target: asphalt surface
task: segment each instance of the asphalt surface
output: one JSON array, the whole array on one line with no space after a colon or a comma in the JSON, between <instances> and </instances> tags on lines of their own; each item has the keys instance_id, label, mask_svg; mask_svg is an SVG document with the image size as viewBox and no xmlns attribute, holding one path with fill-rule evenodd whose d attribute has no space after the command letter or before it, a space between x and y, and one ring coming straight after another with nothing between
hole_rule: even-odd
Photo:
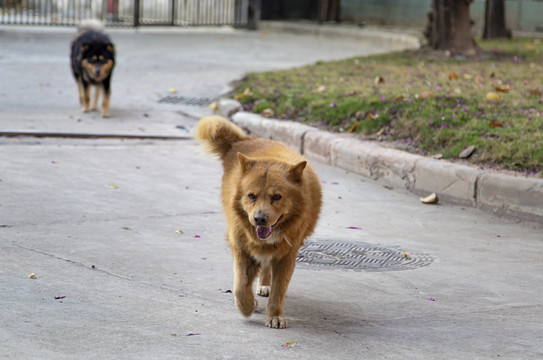
<instances>
[{"instance_id":1,"label":"asphalt surface","mask_svg":"<svg viewBox=\"0 0 543 360\"><path fill-rule=\"evenodd\" d=\"M296 268L284 306L289 329L279 330L264 327L266 299L261 298L257 313L247 320L239 314L233 302L231 257L224 238L226 226L219 202L221 165L198 152L198 144L190 137L196 122L190 115L208 114L209 109L158 103L175 86L178 96L215 97L227 89L229 82L245 72L296 66L320 60L390 50L369 42L304 35L237 31L142 32L118 31L111 34L120 54L114 77L110 119L100 119L96 113L81 114L68 64L68 45L72 32L60 29L15 29L3 27L0 31L0 124L2 130L165 135L189 138L184 140L0 137L0 358L13 359L322 359L339 358L384 359L539 359L543 357L543 328L540 317L543 310L543 228L540 224L493 216L475 209L444 203L435 206L420 204L418 196L319 162L312 162L323 185L324 205L320 222L310 242L365 245L396 250L412 258L423 256L429 260L424 266L400 266L373 271L307 265Z\"/></svg>"}]
</instances>

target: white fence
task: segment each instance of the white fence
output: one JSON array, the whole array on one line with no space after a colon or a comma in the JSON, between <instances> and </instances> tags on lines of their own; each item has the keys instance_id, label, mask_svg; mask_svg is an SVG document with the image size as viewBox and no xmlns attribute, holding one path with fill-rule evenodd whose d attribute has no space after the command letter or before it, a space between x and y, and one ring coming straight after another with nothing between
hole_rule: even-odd
<instances>
[{"instance_id":1,"label":"white fence","mask_svg":"<svg viewBox=\"0 0 543 360\"><path fill-rule=\"evenodd\" d=\"M228 25L245 26L247 22L247 15L248 0L0 0L0 24L54 25L77 25L82 19L93 18L102 19L107 25L126 26L155 25L178 26L219 25Z\"/></svg>"}]
</instances>

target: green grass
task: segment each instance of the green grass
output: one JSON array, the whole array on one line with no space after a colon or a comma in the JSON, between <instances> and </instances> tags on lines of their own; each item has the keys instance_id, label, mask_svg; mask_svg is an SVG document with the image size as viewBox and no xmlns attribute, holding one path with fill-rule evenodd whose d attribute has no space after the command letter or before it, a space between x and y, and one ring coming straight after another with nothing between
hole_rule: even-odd
<instances>
[{"instance_id":1,"label":"green grass","mask_svg":"<svg viewBox=\"0 0 543 360\"><path fill-rule=\"evenodd\" d=\"M516 38L512 41L508 40L478 41L485 53L475 59L447 58L429 50L408 51L368 57L360 57L330 62L318 62L313 65L282 71L248 74L236 84L234 92L247 110L259 113L267 109L273 109L275 118L295 120L333 131L358 133L369 139L382 139L407 143L409 150L427 155L442 154L444 158L455 159L466 146L475 145L477 150L468 160L475 164L530 173L540 173L543 169L543 117L542 113L543 73L543 39ZM499 99L487 100L488 93L498 94Z\"/></svg>"}]
</instances>

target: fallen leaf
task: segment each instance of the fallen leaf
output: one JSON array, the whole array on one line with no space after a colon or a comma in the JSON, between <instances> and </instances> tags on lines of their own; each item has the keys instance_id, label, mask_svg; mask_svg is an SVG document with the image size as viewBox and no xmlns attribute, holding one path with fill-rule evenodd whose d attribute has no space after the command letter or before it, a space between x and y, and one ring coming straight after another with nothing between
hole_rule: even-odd
<instances>
[{"instance_id":1,"label":"fallen leaf","mask_svg":"<svg viewBox=\"0 0 543 360\"><path fill-rule=\"evenodd\" d=\"M538 96L542 96L543 94L543 92L541 90L537 89L530 89L529 91L530 95Z\"/></svg>"},{"instance_id":2,"label":"fallen leaf","mask_svg":"<svg viewBox=\"0 0 543 360\"><path fill-rule=\"evenodd\" d=\"M174 87L172 87L168 89L168 92L171 94L175 94L177 93L177 89Z\"/></svg>"},{"instance_id":3,"label":"fallen leaf","mask_svg":"<svg viewBox=\"0 0 543 360\"><path fill-rule=\"evenodd\" d=\"M350 226L346 228L349 229L361 230L361 228L359 227L354 226Z\"/></svg>"},{"instance_id":4,"label":"fallen leaf","mask_svg":"<svg viewBox=\"0 0 543 360\"><path fill-rule=\"evenodd\" d=\"M428 297L427 300L432 301L437 301L432 297Z\"/></svg>"},{"instance_id":5,"label":"fallen leaf","mask_svg":"<svg viewBox=\"0 0 543 360\"><path fill-rule=\"evenodd\" d=\"M348 132L352 133L355 132L360 123L358 122L360 121L355 121L351 127L349 128Z\"/></svg>"},{"instance_id":6,"label":"fallen leaf","mask_svg":"<svg viewBox=\"0 0 543 360\"><path fill-rule=\"evenodd\" d=\"M498 92L508 93L512 88L510 85L500 85L495 87L495 90Z\"/></svg>"},{"instance_id":7,"label":"fallen leaf","mask_svg":"<svg viewBox=\"0 0 543 360\"><path fill-rule=\"evenodd\" d=\"M249 88L245 88L244 92L242 93L246 96L251 96L252 94L252 93Z\"/></svg>"},{"instance_id":8,"label":"fallen leaf","mask_svg":"<svg viewBox=\"0 0 543 360\"><path fill-rule=\"evenodd\" d=\"M265 109L261 112L261 114L262 116L270 118L274 116L275 114L273 109L269 108Z\"/></svg>"},{"instance_id":9,"label":"fallen leaf","mask_svg":"<svg viewBox=\"0 0 543 360\"><path fill-rule=\"evenodd\" d=\"M368 112L367 116L366 116L368 120L374 120L379 118L379 114L377 113Z\"/></svg>"},{"instance_id":10,"label":"fallen leaf","mask_svg":"<svg viewBox=\"0 0 543 360\"><path fill-rule=\"evenodd\" d=\"M202 334L199 333L187 333L189 334L184 335L188 337L189 336L197 336Z\"/></svg>"},{"instance_id":11,"label":"fallen leaf","mask_svg":"<svg viewBox=\"0 0 543 360\"><path fill-rule=\"evenodd\" d=\"M55 300L58 300L66 298L66 296L57 296L59 297L54 297Z\"/></svg>"},{"instance_id":12,"label":"fallen leaf","mask_svg":"<svg viewBox=\"0 0 543 360\"><path fill-rule=\"evenodd\" d=\"M448 77L450 81L451 80L456 80L458 79L458 75L457 74L453 72L454 73L449 73Z\"/></svg>"},{"instance_id":13,"label":"fallen leaf","mask_svg":"<svg viewBox=\"0 0 543 360\"><path fill-rule=\"evenodd\" d=\"M285 348L291 348L296 346L299 344L295 341L290 340L286 342L283 346Z\"/></svg>"},{"instance_id":14,"label":"fallen leaf","mask_svg":"<svg viewBox=\"0 0 543 360\"><path fill-rule=\"evenodd\" d=\"M428 91L423 91L418 94L420 99L433 98L434 96L434 94L432 92Z\"/></svg>"},{"instance_id":15,"label":"fallen leaf","mask_svg":"<svg viewBox=\"0 0 543 360\"><path fill-rule=\"evenodd\" d=\"M486 99L489 100L499 100L500 98L501 97L497 94L493 92L489 92L488 94L487 92Z\"/></svg>"},{"instance_id":16,"label":"fallen leaf","mask_svg":"<svg viewBox=\"0 0 543 360\"><path fill-rule=\"evenodd\" d=\"M489 126L493 128L502 128L503 126L503 124L496 122L493 121L489 123Z\"/></svg>"},{"instance_id":17,"label":"fallen leaf","mask_svg":"<svg viewBox=\"0 0 543 360\"><path fill-rule=\"evenodd\" d=\"M184 232L180 229L176 230L175 232L179 234L183 234Z\"/></svg>"},{"instance_id":18,"label":"fallen leaf","mask_svg":"<svg viewBox=\"0 0 543 360\"><path fill-rule=\"evenodd\" d=\"M376 76L374 80L374 84L377 84L375 85L382 83L386 82L385 81L384 77L380 76Z\"/></svg>"},{"instance_id":19,"label":"fallen leaf","mask_svg":"<svg viewBox=\"0 0 543 360\"><path fill-rule=\"evenodd\" d=\"M433 193L425 197L421 197L420 200L422 203L427 204L437 204L439 201L437 194Z\"/></svg>"},{"instance_id":20,"label":"fallen leaf","mask_svg":"<svg viewBox=\"0 0 543 360\"><path fill-rule=\"evenodd\" d=\"M484 82L484 78L481 76L479 75L475 77L475 82L479 83L479 84L483 82Z\"/></svg>"},{"instance_id":21,"label":"fallen leaf","mask_svg":"<svg viewBox=\"0 0 543 360\"><path fill-rule=\"evenodd\" d=\"M208 107L213 110L217 110L218 107L217 102L212 102Z\"/></svg>"},{"instance_id":22,"label":"fallen leaf","mask_svg":"<svg viewBox=\"0 0 543 360\"><path fill-rule=\"evenodd\" d=\"M463 77L464 79L469 80L473 77L469 74L464 74Z\"/></svg>"},{"instance_id":23,"label":"fallen leaf","mask_svg":"<svg viewBox=\"0 0 543 360\"><path fill-rule=\"evenodd\" d=\"M406 252L402 252L401 254L402 258L404 258L408 259L409 257L409 256Z\"/></svg>"},{"instance_id":24,"label":"fallen leaf","mask_svg":"<svg viewBox=\"0 0 543 360\"><path fill-rule=\"evenodd\" d=\"M465 159L471 156L477 147L473 146L473 145L466 148L459 154L459 158L464 159Z\"/></svg>"},{"instance_id":25,"label":"fallen leaf","mask_svg":"<svg viewBox=\"0 0 543 360\"><path fill-rule=\"evenodd\" d=\"M33 273L32 273L27 276L31 279L35 279L38 277Z\"/></svg>"},{"instance_id":26,"label":"fallen leaf","mask_svg":"<svg viewBox=\"0 0 543 360\"><path fill-rule=\"evenodd\" d=\"M110 183L109 188L115 189L118 189L118 186L115 184L111 184Z\"/></svg>"},{"instance_id":27,"label":"fallen leaf","mask_svg":"<svg viewBox=\"0 0 543 360\"><path fill-rule=\"evenodd\" d=\"M382 128L375 134L378 136L382 136L387 134L387 130L386 128Z\"/></svg>"},{"instance_id":28,"label":"fallen leaf","mask_svg":"<svg viewBox=\"0 0 543 360\"><path fill-rule=\"evenodd\" d=\"M195 235L194 238L200 238L200 235Z\"/></svg>"},{"instance_id":29,"label":"fallen leaf","mask_svg":"<svg viewBox=\"0 0 543 360\"><path fill-rule=\"evenodd\" d=\"M322 85L320 86L315 90L319 93L321 93L326 90L326 86Z\"/></svg>"}]
</instances>

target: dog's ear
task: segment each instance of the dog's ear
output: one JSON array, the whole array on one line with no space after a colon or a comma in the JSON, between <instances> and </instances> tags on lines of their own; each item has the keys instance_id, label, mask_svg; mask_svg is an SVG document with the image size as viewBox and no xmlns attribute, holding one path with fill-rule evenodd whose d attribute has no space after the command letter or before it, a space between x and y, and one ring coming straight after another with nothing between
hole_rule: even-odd
<instances>
[{"instance_id":1,"label":"dog's ear","mask_svg":"<svg viewBox=\"0 0 543 360\"><path fill-rule=\"evenodd\" d=\"M303 172L307 164L307 161L301 161L290 168L288 177L290 181L297 183L300 182L303 174Z\"/></svg>"},{"instance_id":2,"label":"dog's ear","mask_svg":"<svg viewBox=\"0 0 543 360\"><path fill-rule=\"evenodd\" d=\"M243 173L247 172L250 169L254 166L255 162L254 160L246 156L239 152L237 154L240 164L242 172Z\"/></svg>"}]
</instances>

